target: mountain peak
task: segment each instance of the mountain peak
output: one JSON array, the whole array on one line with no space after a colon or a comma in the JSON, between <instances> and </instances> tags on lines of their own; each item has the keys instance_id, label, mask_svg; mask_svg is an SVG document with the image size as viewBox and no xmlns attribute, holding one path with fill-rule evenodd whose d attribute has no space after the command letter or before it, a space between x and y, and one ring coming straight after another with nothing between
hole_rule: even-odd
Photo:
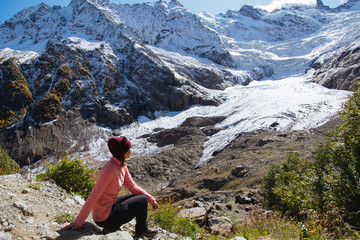
<instances>
[{"instance_id":1,"label":"mountain peak","mask_svg":"<svg viewBox=\"0 0 360 240\"><path fill-rule=\"evenodd\" d=\"M179 1L175 0L171 0L169 3L169 5L171 8L176 7L184 7Z\"/></svg>"},{"instance_id":2,"label":"mountain peak","mask_svg":"<svg viewBox=\"0 0 360 240\"><path fill-rule=\"evenodd\" d=\"M84 3L88 3L88 0L72 0L69 5L70 6L74 7L78 7L84 4Z\"/></svg>"},{"instance_id":3,"label":"mountain peak","mask_svg":"<svg viewBox=\"0 0 360 240\"><path fill-rule=\"evenodd\" d=\"M247 5L243 5L240 10L240 13L244 16L249 17L255 20L260 20L262 16L261 11L260 13L259 9L252 7L254 6Z\"/></svg>"},{"instance_id":4,"label":"mountain peak","mask_svg":"<svg viewBox=\"0 0 360 240\"><path fill-rule=\"evenodd\" d=\"M319 9L329 10L331 8L323 4L322 0L317 0L316 3L316 8Z\"/></svg>"},{"instance_id":5,"label":"mountain peak","mask_svg":"<svg viewBox=\"0 0 360 240\"><path fill-rule=\"evenodd\" d=\"M35 21L40 17L49 9L51 9L51 7L42 2L42 3L32 7L26 8L18 13L13 17L9 20L14 21L16 21L25 19L29 19L29 18L33 21Z\"/></svg>"},{"instance_id":6,"label":"mountain peak","mask_svg":"<svg viewBox=\"0 0 360 240\"><path fill-rule=\"evenodd\" d=\"M323 2L321 0L317 0L316 3L316 7L318 8L324 6Z\"/></svg>"},{"instance_id":7,"label":"mountain peak","mask_svg":"<svg viewBox=\"0 0 360 240\"><path fill-rule=\"evenodd\" d=\"M71 6L76 7L83 5L85 3L89 3L93 5L104 6L105 6L111 3L109 0L72 0L70 4Z\"/></svg>"}]
</instances>

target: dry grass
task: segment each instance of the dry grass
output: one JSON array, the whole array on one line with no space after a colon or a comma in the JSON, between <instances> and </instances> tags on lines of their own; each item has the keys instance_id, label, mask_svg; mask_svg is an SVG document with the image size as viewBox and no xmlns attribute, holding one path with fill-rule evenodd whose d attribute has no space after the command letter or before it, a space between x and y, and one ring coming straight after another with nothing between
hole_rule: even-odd
<instances>
[{"instance_id":1,"label":"dry grass","mask_svg":"<svg viewBox=\"0 0 360 240\"><path fill-rule=\"evenodd\" d=\"M236 224L236 231L238 236L242 236L249 240L254 239L301 239L301 229L299 225L292 221L281 216L280 214L272 212L269 214L259 213L253 212L249 220L243 223Z\"/></svg>"}]
</instances>

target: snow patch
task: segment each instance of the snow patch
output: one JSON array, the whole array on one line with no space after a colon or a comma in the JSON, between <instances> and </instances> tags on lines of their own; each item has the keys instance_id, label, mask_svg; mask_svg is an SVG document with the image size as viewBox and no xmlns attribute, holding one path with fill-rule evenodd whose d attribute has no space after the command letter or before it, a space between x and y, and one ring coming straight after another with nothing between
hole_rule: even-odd
<instances>
[{"instance_id":1,"label":"snow patch","mask_svg":"<svg viewBox=\"0 0 360 240\"><path fill-rule=\"evenodd\" d=\"M5 61L11 58L16 58L20 63L24 63L28 62L32 60L38 56L38 53L33 51L25 51L15 50L8 48L2 48L4 49L0 49L0 63Z\"/></svg>"}]
</instances>

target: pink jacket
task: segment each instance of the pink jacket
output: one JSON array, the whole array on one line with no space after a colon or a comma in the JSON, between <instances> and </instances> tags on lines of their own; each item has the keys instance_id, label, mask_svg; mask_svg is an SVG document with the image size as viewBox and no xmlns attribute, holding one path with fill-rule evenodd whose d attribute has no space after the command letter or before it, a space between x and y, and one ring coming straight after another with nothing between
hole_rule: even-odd
<instances>
[{"instance_id":1,"label":"pink jacket","mask_svg":"<svg viewBox=\"0 0 360 240\"><path fill-rule=\"evenodd\" d=\"M116 159L117 158L112 157L103 167L100 172L95 185L90 195L85 202L80 212L75 220L79 227L83 224L92 210L92 217L95 222L100 222L106 220L110 214L112 206L113 206L123 185L127 189L133 194L138 195L143 195L147 196L149 203L153 203L155 200L152 196L136 184L131 177L127 167L125 166L121 166L121 162Z\"/></svg>"}]
</instances>

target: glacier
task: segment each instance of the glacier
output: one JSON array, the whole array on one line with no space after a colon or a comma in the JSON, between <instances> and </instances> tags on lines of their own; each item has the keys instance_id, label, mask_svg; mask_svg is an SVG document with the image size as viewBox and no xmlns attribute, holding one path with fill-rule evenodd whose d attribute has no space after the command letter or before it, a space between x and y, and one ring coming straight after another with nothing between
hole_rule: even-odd
<instances>
[{"instance_id":1,"label":"glacier","mask_svg":"<svg viewBox=\"0 0 360 240\"><path fill-rule=\"evenodd\" d=\"M133 154L144 155L153 154L162 150L140 138L141 135L152 133L155 128L173 128L179 126L186 118L196 116L200 117L221 116L226 116L225 120L215 126L223 129L206 140L204 152L199 164L205 163L212 157L212 153L222 149L240 134L261 129L270 129L272 124L276 123L273 129L278 131L291 130L307 130L321 125L327 122L331 116L335 115L341 107L345 99L349 96L350 92L346 91L332 90L311 82L307 76L301 76L297 77L290 77L277 80L255 81L246 86L238 86L230 87L223 91L213 91L212 94L218 94L225 102L218 107L210 106L194 106L187 110L182 112L160 113L158 118L154 120L142 118L137 122L119 129L119 132L130 139L134 146ZM106 153L100 150L105 148L105 144L100 149L96 149L92 154L99 152Z\"/></svg>"}]
</instances>

